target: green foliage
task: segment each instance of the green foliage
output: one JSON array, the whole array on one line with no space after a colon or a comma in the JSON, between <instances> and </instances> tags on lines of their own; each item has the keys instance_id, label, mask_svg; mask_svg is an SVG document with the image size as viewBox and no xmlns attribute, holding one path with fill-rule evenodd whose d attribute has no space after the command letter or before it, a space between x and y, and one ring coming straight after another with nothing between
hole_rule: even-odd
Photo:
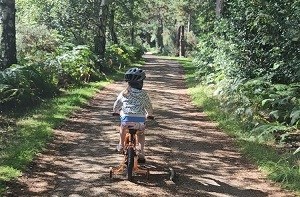
<instances>
[{"instance_id":1,"label":"green foliage","mask_svg":"<svg viewBox=\"0 0 300 197\"><path fill-rule=\"evenodd\" d=\"M269 97L266 99L262 101L262 106L270 111L269 116L270 114L270 118L274 119L279 122L284 123L286 123L290 125L297 125L300 119L300 98L299 100L300 92L300 85L298 84L282 85L284 84L274 84L269 90Z\"/></svg>"},{"instance_id":2,"label":"green foliage","mask_svg":"<svg viewBox=\"0 0 300 197\"><path fill-rule=\"evenodd\" d=\"M300 179L299 162L299 156L300 148L299 148L292 152L281 153L283 151L274 150L274 146L270 146L264 143L266 139L273 138L272 134L281 131L291 130L290 127L273 123L274 124L269 124L261 125L251 132L245 128L243 124L229 112L229 113L219 104L220 102L213 94L214 86L200 85L195 86L193 79L196 73L191 71L199 69L184 61L180 61L184 66L187 80L189 87L190 93L196 106L200 107L213 120L217 122L219 127L224 131L233 136L241 150L246 156L254 162L273 180L281 183L286 188L297 191L300 191L299 183ZM261 78L257 80L249 81L246 86L254 90L261 86L265 89L272 89L272 84L268 82L264 82ZM235 82L240 85L234 87L235 91L236 91L242 87L243 82Z\"/></svg>"},{"instance_id":3,"label":"green foliage","mask_svg":"<svg viewBox=\"0 0 300 197\"><path fill-rule=\"evenodd\" d=\"M61 36L54 30L49 29L46 25L37 25L19 24L17 34L17 42L18 54L19 64L23 65L24 64L43 64L49 57L53 53L56 51L62 41L61 40Z\"/></svg>"},{"instance_id":4,"label":"green foliage","mask_svg":"<svg viewBox=\"0 0 300 197\"><path fill-rule=\"evenodd\" d=\"M299 56L297 55L300 42L299 38L300 32L299 28L295 28L300 22L299 16L300 2L285 0L279 2L274 0L270 1L255 1L233 0L235 1L226 2L224 6L225 8L224 17L229 23L229 28L225 31L225 36L240 46L240 56L236 58L240 65L240 70L246 77L250 78L261 77L267 75L273 83L286 83L299 82L299 75L300 63Z\"/></svg>"},{"instance_id":5,"label":"green foliage","mask_svg":"<svg viewBox=\"0 0 300 197\"><path fill-rule=\"evenodd\" d=\"M192 31L188 32L186 32L186 45L187 55L188 57L193 55L194 54L198 44L198 39L194 32Z\"/></svg>"},{"instance_id":6,"label":"green foliage","mask_svg":"<svg viewBox=\"0 0 300 197\"><path fill-rule=\"evenodd\" d=\"M245 139L260 143L271 142L276 145L288 143L292 145L290 136L299 130L300 114L300 94L299 83L300 76L299 39L300 31L298 27L300 23L299 19L300 1L294 1L284 0L279 2L274 0L268 1L256 1L235 0L231 1L224 1L224 9L221 18L213 17L215 10L207 0L201 5L205 8L200 12L198 23L202 34L199 38L198 48L193 63L196 67L196 78L201 79L201 83L207 85L214 90L214 97L207 100L208 106L202 101L204 107L212 117L216 118L222 128L232 131ZM282 155L272 154L275 157L268 157L272 151L262 152L265 148L260 149L260 145L250 143L249 149L244 141L240 146L245 147L245 152L251 156L262 168L267 170L271 179L281 182L288 188L299 190L299 150L290 149L293 154L288 153L288 159ZM235 131L237 127L230 127L232 121L237 123L241 131ZM213 99L218 99L219 104L208 104ZM198 93L196 98L201 97L202 93ZM214 112L210 112L212 108Z\"/></svg>"},{"instance_id":7,"label":"green foliage","mask_svg":"<svg viewBox=\"0 0 300 197\"><path fill-rule=\"evenodd\" d=\"M106 67L110 69L118 69L123 68L131 64L132 63L137 61L141 59L143 54L144 54L145 50L141 45L132 46L123 44L124 45L110 45L106 50L105 58L104 62L103 62Z\"/></svg>"},{"instance_id":8,"label":"green foliage","mask_svg":"<svg viewBox=\"0 0 300 197\"><path fill-rule=\"evenodd\" d=\"M59 87L65 87L69 85L80 84L91 81L101 79L101 74L95 69L95 57L88 47L84 46L78 46L68 50L70 48L59 49L58 52L63 54L56 56L54 60L52 56L42 55L41 59L51 58L46 61L39 63L34 63L34 59L38 56L31 56L34 58L27 62L28 66L22 66L16 65L1 72L0 79L1 89L0 87L1 104L7 108L15 107L25 105L28 103L38 103L43 98L55 95Z\"/></svg>"},{"instance_id":9,"label":"green foliage","mask_svg":"<svg viewBox=\"0 0 300 197\"><path fill-rule=\"evenodd\" d=\"M52 83L47 83L46 79L46 75L40 72L32 66L23 66L15 65L5 70L0 72L0 91L1 105L8 107L15 107L23 105L29 103L33 104L36 103L47 96L54 94L56 90Z\"/></svg>"},{"instance_id":10,"label":"green foliage","mask_svg":"<svg viewBox=\"0 0 300 197\"><path fill-rule=\"evenodd\" d=\"M182 24L185 28L185 40L187 52L187 55L190 55L197 43L197 40L195 35L199 33L199 29L197 27L197 14L202 10L202 6L198 1L194 0L177 1L169 0L164 1L156 0L143 0L145 1L140 1L133 12L138 19L136 23L137 25L136 29L145 47L147 47L150 51L150 48L155 48L161 53L166 55L169 54L175 55L178 54L178 41L177 43L178 35L178 29ZM211 3L212 6L215 3ZM125 36L126 39L126 33Z\"/></svg>"},{"instance_id":11,"label":"green foliage","mask_svg":"<svg viewBox=\"0 0 300 197\"><path fill-rule=\"evenodd\" d=\"M71 84L80 84L84 82L88 82L91 80L99 80L101 76L97 70L95 66L96 58L92 51L86 46L79 45L75 47L68 51L63 51L62 54L57 56L54 60L50 61L50 66L54 68L58 75L58 86L66 87Z\"/></svg>"},{"instance_id":12,"label":"green foliage","mask_svg":"<svg viewBox=\"0 0 300 197\"><path fill-rule=\"evenodd\" d=\"M199 26L203 33L199 39L197 53L193 62L197 69L197 78L201 80L203 84L213 84L216 90L215 94L220 101L224 110L235 115L240 121L244 122L246 128L250 130L254 128L259 137L268 136L275 131L280 131L285 128L286 132L293 131L289 127L299 128L299 110L300 106L299 99L299 79L300 61L298 53L299 39L299 29L295 28L299 22L299 12L300 6L299 1L293 2L287 0L279 2L271 1L255 1L233 0L235 1L224 1L223 17L219 18L211 17L215 12L214 8L207 0L202 5L204 9L200 12L199 19ZM273 123L266 130L262 129L270 123Z\"/></svg>"},{"instance_id":13,"label":"green foliage","mask_svg":"<svg viewBox=\"0 0 300 197\"><path fill-rule=\"evenodd\" d=\"M124 44L119 47L127 54L129 59L130 59L131 62L134 62L139 60L142 59L142 54L143 56L145 52L145 48L141 45L135 44L137 45L132 46L130 45L126 45Z\"/></svg>"},{"instance_id":14,"label":"green foliage","mask_svg":"<svg viewBox=\"0 0 300 197\"><path fill-rule=\"evenodd\" d=\"M5 189L4 181L11 181L17 178L37 154L39 152L46 146L53 134L53 128L57 127L64 119L80 106L86 103L91 97L109 82L100 82L87 84L80 88L75 88L67 90L64 95L48 100L41 105L36 107L31 113L27 113L26 116L17 117L16 125L13 129L16 131L11 136L4 141L0 137L0 195Z\"/></svg>"},{"instance_id":15,"label":"green foliage","mask_svg":"<svg viewBox=\"0 0 300 197\"><path fill-rule=\"evenodd\" d=\"M93 26L95 23L97 15L94 11L93 7L95 2L89 2L77 0L46 1L38 0L31 0L27 1L21 0L17 0L18 10L18 18L17 22L21 24L39 24L37 25L45 24L50 29L54 29L67 40L72 42L76 45L84 45L92 43L93 36L92 32Z\"/></svg>"},{"instance_id":16,"label":"green foliage","mask_svg":"<svg viewBox=\"0 0 300 197\"><path fill-rule=\"evenodd\" d=\"M294 152L293 154L295 155L300 153L300 147L298 147Z\"/></svg>"},{"instance_id":17,"label":"green foliage","mask_svg":"<svg viewBox=\"0 0 300 197\"><path fill-rule=\"evenodd\" d=\"M259 141L262 142L269 141L273 140L277 133L286 133L286 132L291 130L292 129L288 127L283 125L275 124L261 124L263 125L258 125L258 126L251 130L251 134ZM278 137L280 141L283 142L284 140L285 135L282 135Z\"/></svg>"},{"instance_id":18,"label":"green foliage","mask_svg":"<svg viewBox=\"0 0 300 197\"><path fill-rule=\"evenodd\" d=\"M286 85L280 84L273 84L262 78L258 78L250 80L242 79L237 79L229 81L226 81L225 86L223 83L219 83L219 90L216 91L215 94L221 103L223 108L228 112L233 114L243 122L247 128L251 130L253 128L252 132L257 134L257 138L262 139L274 139L274 132L280 132L284 138L286 132L292 131L298 127L299 129L299 119L300 121L299 112L300 103L299 96L299 85L295 84Z\"/></svg>"},{"instance_id":19,"label":"green foliage","mask_svg":"<svg viewBox=\"0 0 300 197\"><path fill-rule=\"evenodd\" d=\"M41 13L45 5L46 7L48 3L49 2L42 0L15 0L17 9L17 14L16 19L22 24L30 25L35 24L38 22L41 16Z\"/></svg>"},{"instance_id":20,"label":"green foliage","mask_svg":"<svg viewBox=\"0 0 300 197\"><path fill-rule=\"evenodd\" d=\"M44 98L54 96L60 88L65 88L99 80L107 73L111 73L121 68L123 68L140 59L145 50L140 46L135 46L135 47L123 45L122 46L112 45L107 49L105 58L100 63L100 68L98 67L99 63L97 58L88 46L79 45L75 46L69 43L65 43L50 53L36 46L27 48L25 54L31 54L32 53L31 49L36 51L35 55L24 56L23 62L27 64L24 66L16 65L1 72L0 75L0 91L1 105L6 109L10 109L22 106L26 106L27 103L36 104L40 102Z\"/></svg>"}]
</instances>

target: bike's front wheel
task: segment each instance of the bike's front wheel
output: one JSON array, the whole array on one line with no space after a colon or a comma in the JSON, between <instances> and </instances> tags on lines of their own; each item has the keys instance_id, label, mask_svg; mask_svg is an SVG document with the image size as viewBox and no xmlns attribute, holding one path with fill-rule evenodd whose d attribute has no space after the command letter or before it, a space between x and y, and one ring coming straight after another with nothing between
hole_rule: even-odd
<instances>
[{"instance_id":1,"label":"bike's front wheel","mask_svg":"<svg viewBox=\"0 0 300 197\"><path fill-rule=\"evenodd\" d=\"M133 177L133 173L134 161L135 153L133 147L129 147L127 151L128 160L127 163L127 179L130 181L132 181Z\"/></svg>"}]
</instances>

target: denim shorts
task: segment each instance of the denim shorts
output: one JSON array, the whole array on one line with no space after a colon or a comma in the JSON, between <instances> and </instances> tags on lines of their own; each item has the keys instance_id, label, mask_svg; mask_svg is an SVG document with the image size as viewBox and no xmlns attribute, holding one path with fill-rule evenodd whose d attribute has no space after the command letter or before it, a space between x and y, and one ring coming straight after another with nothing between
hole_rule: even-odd
<instances>
[{"instance_id":1,"label":"denim shorts","mask_svg":"<svg viewBox=\"0 0 300 197\"><path fill-rule=\"evenodd\" d=\"M121 122L121 127L127 128L141 130L139 131L144 131L145 129L145 124L146 118L144 117L125 116L121 116L120 118Z\"/></svg>"},{"instance_id":2,"label":"denim shorts","mask_svg":"<svg viewBox=\"0 0 300 197\"><path fill-rule=\"evenodd\" d=\"M121 123L122 122L136 122L143 123L147 120L146 119L145 117L141 117L127 116L120 116Z\"/></svg>"}]
</instances>

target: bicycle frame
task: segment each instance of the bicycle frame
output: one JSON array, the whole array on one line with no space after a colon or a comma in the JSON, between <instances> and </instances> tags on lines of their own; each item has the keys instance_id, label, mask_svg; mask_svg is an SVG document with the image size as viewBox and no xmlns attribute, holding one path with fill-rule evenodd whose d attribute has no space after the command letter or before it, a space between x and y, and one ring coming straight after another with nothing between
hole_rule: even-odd
<instances>
[{"instance_id":1,"label":"bicycle frame","mask_svg":"<svg viewBox=\"0 0 300 197\"><path fill-rule=\"evenodd\" d=\"M112 178L113 174L124 174L125 169L127 169L127 176L128 180L132 181L132 172L134 172L137 174L142 174L146 175L148 180L150 172L148 168L140 168L142 167L138 165L138 160L136 152L136 147L138 143L138 140L137 135L140 134L140 131L133 129L129 129L125 137L124 150L124 158L120 164L117 168L110 168L110 178ZM133 166L130 166L129 163L132 158L129 158L129 155L134 157L133 162ZM128 151L133 151L133 153L131 152ZM132 168L133 169L129 169L127 168Z\"/></svg>"}]
</instances>

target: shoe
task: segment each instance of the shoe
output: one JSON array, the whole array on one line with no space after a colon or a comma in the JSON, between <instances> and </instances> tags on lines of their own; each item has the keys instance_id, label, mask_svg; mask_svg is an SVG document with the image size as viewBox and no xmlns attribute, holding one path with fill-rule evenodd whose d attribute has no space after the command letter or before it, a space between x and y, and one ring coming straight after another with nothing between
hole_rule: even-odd
<instances>
[{"instance_id":1,"label":"shoe","mask_svg":"<svg viewBox=\"0 0 300 197\"><path fill-rule=\"evenodd\" d=\"M119 144L118 144L116 148L116 151L120 153L123 153L123 146Z\"/></svg>"},{"instance_id":2,"label":"shoe","mask_svg":"<svg viewBox=\"0 0 300 197\"><path fill-rule=\"evenodd\" d=\"M145 156L141 154L139 154L138 157L138 163L145 163L146 161Z\"/></svg>"}]
</instances>

